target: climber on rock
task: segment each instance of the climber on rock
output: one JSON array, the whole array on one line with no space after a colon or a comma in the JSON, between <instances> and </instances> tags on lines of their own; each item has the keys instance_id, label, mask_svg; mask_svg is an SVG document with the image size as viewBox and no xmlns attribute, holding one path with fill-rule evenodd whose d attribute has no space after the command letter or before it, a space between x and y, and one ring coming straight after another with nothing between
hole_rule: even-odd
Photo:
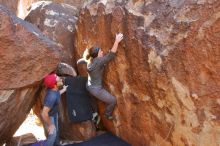
<instances>
[{"instance_id":1,"label":"climber on rock","mask_svg":"<svg viewBox=\"0 0 220 146\"><path fill-rule=\"evenodd\" d=\"M47 75L44 79L44 83L47 88L46 97L45 95L44 102L44 106L41 114L46 128L48 131L48 137L46 143L47 146L61 145L59 143L58 123L58 104L60 100L61 94L65 92L68 86L63 86L63 83L61 78L55 74L49 74L51 75ZM62 85L64 89L60 90L59 90Z\"/></svg>"},{"instance_id":2,"label":"climber on rock","mask_svg":"<svg viewBox=\"0 0 220 146\"><path fill-rule=\"evenodd\" d=\"M119 33L120 34L116 34L115 41L113 46L111 50L105 55L103 55L103 50L102 52L101 48L96 47L92 47L88 49L85 50L83 54L83 58L79 59L77 62L77 64L81 64L86 63L87 65L88 79L86 87L89 92L94 96L100 100L108 104L106 108L104 116L108 119L111 120L113 119L112 113L116 104L116 98L103 88L102 81L103 76L103 72L105 64L112 60L115 56L117 51L118 45L121 41L123 38L123 34Z\"/></svg>"}]
</instances>

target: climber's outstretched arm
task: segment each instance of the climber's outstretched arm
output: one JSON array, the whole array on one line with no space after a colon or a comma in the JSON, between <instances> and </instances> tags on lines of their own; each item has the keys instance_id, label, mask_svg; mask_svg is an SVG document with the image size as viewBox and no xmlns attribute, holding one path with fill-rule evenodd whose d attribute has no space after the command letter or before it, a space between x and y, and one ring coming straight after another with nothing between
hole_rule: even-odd
<instances>
[{"instance_id":1,"label":"climber's outstretched arm","mask_svg":"<svg viewBox=\"0 0 220 146\"><path fill-rule=\"evenodd\" d=\"M112 60L115 56L115 54L117 51L118 45L123 38L123 34L119 33L120 34L116 34L116 36L114 44L112 48L109 53L108 53L103 57L99 58L99 64L102 65L106 64L107 63Z\"/></svg>"},{"instance_id":2,"label":"climber's outstretched arm","mask_svg":"<svg viewBox=\"0 0 220 146\"><path fill-rule=\"evenodd\" d=\"M116 33L115 41L113 46L111 50L110 51L114 53L118 52L117 51L118 45L121 41L123 38L123 34L121 33L117 34Z\"/></svg>"}]
</instances>

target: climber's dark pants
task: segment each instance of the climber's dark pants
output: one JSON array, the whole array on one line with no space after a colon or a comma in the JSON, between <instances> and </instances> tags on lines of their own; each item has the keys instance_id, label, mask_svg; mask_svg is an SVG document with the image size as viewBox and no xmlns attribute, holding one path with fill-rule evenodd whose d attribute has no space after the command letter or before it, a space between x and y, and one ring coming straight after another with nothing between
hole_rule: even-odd
<instances>
[{"instance_id":1,"label":"climber's dark pants","mask_svg":"<svg viewBox=\"0 0 220 146\"><path fill-rule=\"evenodd\" d=\"M87 90L94 96L100 100L108 104L105 111L105 115L107 116L111 116L113 112L114 108L116 104L116 98L113 96L107 91L102 87L100 86L101 87L97 86L87 86Z\"/></svg>"}]
</instances>

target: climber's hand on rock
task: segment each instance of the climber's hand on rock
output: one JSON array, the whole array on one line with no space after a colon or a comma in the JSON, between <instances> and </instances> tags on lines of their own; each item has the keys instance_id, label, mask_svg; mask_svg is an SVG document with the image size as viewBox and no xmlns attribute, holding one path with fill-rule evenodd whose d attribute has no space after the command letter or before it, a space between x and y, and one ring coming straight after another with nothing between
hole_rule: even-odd
<instances>
[{"instance_id":1,"label":"climber's hand on rock","mask_svg":"<svg viewBox=\"0 0 220 146\"><path fill-rule=\"evenodd\" d=\"M121 40L123 39L123 34L122 33L119 33L117 34L116 35L115 41L118 43L122 41Z\"/></svg>"}]
</instances>

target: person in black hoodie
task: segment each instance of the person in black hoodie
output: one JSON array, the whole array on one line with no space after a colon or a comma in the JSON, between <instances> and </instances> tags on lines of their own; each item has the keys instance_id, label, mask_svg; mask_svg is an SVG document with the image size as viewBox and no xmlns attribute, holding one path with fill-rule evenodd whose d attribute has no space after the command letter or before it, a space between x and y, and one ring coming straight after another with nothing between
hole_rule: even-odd
<instances>
[{"instance_id":1,"label":"person in black hoodie","mask_svg":"<svg viewBox=\"0 0 220 146\"><path fill-rule=\"evenodd\" d=\"M105 117L110 120L113 119L112 113L116 104L116 98L103 88L102 81L103 76L103 72L105 64L112 60L115 56L117 51L118 45L121 41L123 38L123 34L119 33L120 34L116 34L115 41L113 46L111 50L105 55L103 55L103 51L99 48L95 47L90 48L85 50L83 54L83 58L82 58L77 61L77 64L79 64L87 63L87 65L88 79L86 87L89 92L94 96L104 102L108 104L105 111Z\"/></svg>"}]
</instances>

